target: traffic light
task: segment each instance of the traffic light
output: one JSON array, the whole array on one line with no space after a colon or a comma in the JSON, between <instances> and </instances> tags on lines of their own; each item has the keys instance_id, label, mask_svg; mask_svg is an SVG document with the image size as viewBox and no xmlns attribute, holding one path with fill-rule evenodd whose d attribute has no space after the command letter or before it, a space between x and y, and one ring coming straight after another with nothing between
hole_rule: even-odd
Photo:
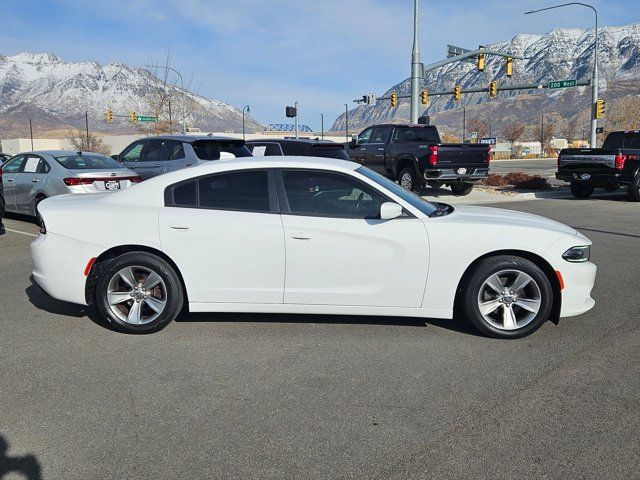
<instances>
[{"instance_id":1,"label":"traffic light","mask_svg":"<svg viewBox=\"0 0 640 480\"><path fill-rule=\"evenodd\" d=\"M498 87L496 81L492 81L489 85L489 96L492 98L496 98L497 96Z\"/></svg>"},{"instance_id":2,"label":"traffic light","mask_svg":"<svg viewBox=\"0 0 640 480\"><path fill-rule=\"evenodd\" d=\"M285 113L287 118L295 118L297 115L297 111L296 107L288 106L286 106Z\"/></svg>"},{"instance_id":3,"label":"traffic light","mask_svg":"<svg viewBox=\"0 0 640 480\"><path fill-rule=\"evenodd\" d=\"M604 116L605 108L605 103L603 99L599 99L596 101L596 105L595 118L597 119L601 118Z\"/></svg>"},{"instance_id":4,"label":"traffic light","mask_svg":"<svg viewBox=\"0 0 640 480\"><path fill-rule=\"evenodd\" d=\"M130 123L135 123L136 121L136 115L135 111L130 111Z\"/></svg>"},{"instance_id":5,"label":"traffic light","mask_svg":"<svg viewBox=\"0 0 640 480\"><path fill-rule=\"evenodd\" d=\"M482 53L481 52L478 56L477 61L477 67L479 71L484 71L485 67L485 55Z\"/></svg>"},{"instance_id":6,"label":"traffic light","mask_svg":"<svg viewBox=\"0 0 640 480\"><path fill-rule=\"evenodd\" d=\"M461 100L461 87L460 85L456 85L454 88L453 93L454 99L456 102Z\"/></svg>"},{"instance_id":7,"label":"traffic light","mask_svg":"<svg viewBox=\"0 0 640 480\"><path fill-rule=\"evenodd\" d=\"M393 108L397 107L398 103L398 97L397 93L393 92L392 94L391 92L391 107Z\"/></svg>"},{"instance_id":8,"label":"traffic light","mask_svg":"<svg viewBox=\"0 0 640 480\"><path fill-rule=\"evenodd\" d=\"M506 64L506 75L507 77L511 77L513 74L513 58L511 57L507 57Z\"/></svg>"},{"instance_id":9,"label":"traffic light","mask_svg":"<svg viewBox=\"0 0 640 480\"><path fill-rule=\"evenodd\" d=\"M106 119L108 123L111 123L113 120L113 113L111 109L108 109L106 112Z\"/></svg>"},{"instance_id":10,"label":"traffic light","mask_svg":"<svg viewBox=\"0 0 640 480\"><path fill-rule=\"evenodd\" d=\"M427 105L429 100L428 90L422 90L421 93L421 104L423 105Z\"/></svg>"}]
</instances>

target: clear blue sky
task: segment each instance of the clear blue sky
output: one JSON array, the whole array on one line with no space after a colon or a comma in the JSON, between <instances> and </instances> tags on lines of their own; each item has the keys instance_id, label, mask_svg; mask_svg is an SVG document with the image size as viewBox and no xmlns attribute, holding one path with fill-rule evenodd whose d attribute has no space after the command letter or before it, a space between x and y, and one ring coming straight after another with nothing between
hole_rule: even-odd
<instances>
[{"instance_id":1,"label":"clear blue sky","mask_svg":"<svg viewBox=\"0 0 640 480\"><path fill-rule=\"evenodd\" d=\"M284 122L284 106L299 100L301 121L319 129L319 113L324 113L326 129L351 100L367 92L381 93L409 75L413 0L203 0L1 0L0 54L14 54L20 51L51 52L68 61L95 60L101 63L122 62L135 66L159 60L170 50L173 64L186 78L192 75L197 93L223 100L240 107L250 103L252 115L263 123ZM579 6L533 16L524 16L523 11L562 2L554 0L421 0L421 39L422 61L426 63L444 58L447 43L470 47L508 39L518 33L542 33L557 27L591 27L593 22L592 12ZM599 9L602 25L620 25L640 21L640 0L590 0Z\"/></svg>"}]
</instances>

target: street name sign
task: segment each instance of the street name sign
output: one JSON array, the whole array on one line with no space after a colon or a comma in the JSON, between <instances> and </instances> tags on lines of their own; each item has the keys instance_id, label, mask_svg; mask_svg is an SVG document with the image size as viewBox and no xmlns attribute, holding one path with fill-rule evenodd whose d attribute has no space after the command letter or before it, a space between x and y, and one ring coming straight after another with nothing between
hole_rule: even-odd
<instances>
[{"instance_id":1,"label":"street name sign","mask_svg":"<svg viewBox=\"0 0 640 480\"><path fill-rule=\"evenodd\" d=\"M548 89L557 89L575 87L577 86L577 80L575 79L570 79L566 80L562 80L552 81L548 82Z\"/></svg>"},{"instance_id":2,"label":"street name sign","mask_svg":"<svg viewBox=\"0 0 640 480\"><path fill-rule=\"evenodd\" d=\"M158 121L157 117L153 116L143 116L139 115L137 116L136 117L136 121L139 122L156 122Z\"/></svg>"}]
</instances>

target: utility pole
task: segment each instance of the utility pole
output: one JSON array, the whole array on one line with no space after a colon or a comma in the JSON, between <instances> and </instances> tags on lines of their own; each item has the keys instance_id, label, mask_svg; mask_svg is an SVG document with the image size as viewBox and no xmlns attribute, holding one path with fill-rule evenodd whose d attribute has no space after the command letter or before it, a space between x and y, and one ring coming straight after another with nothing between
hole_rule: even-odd
<instances>
[{"instance_id":1,"label":"utility pole","mask_svg":"<svg viewBox=\"0 0 640 480\"><path fill-rule=\"evenodd\" d=\"M297 100L294 104L294 106L296 114L294 119L295 127L295 138L298 139L298 114L299 116L298 109L298 104Z\"/></svg>"},{"instance_id":2,"label":"utility pole","mask_svg":"<svg viewBox=\"0 0 640 480\"><path fill-rule=\"evenodd\" d=\"M349 136L349 132L348 113L348 104L345 104L345 118L346 136L346 141L348 142L350 141Z\"/></svg>"},{"instance_id":3,"label":"utility pole","mask_svg":"<svg viewBox=\"0 0 640 480\"><path fill-rule=\"evenodd\" d=\"M462 139L462 143L465 143L466 133L466 107L464 106L462 107L463 111L463 128Z\"/></svg>"},{"instance_id":4,"label":"utility pole","mask_svg":"<svg viewBox=\"0 0 640 480\"><path fill-rule=\"evenodd\" d=\"M541 147L540 158L544 158L544 114L541 114L541 130L540 139Z\"/></svg>"},{"instance_id":5,"label":"utility pole","mask_svg":"<svg viewBox=\"0 0 640 480\"><path fill-rule=\"evenodd\" d=\"M90 146L89 134L88 117L88 113L89 112L85 111L85 117L86 137L86 150L90 150L89 144Z\"/></svg>"},{"instance_id":6,"label":"utility pole","mask_svg":"<svg viewBox=\"0 0 640 480\"><path fill-rule=\"evenodd\" d=\"M419 85L421 74L421 69L418 36L418 24L419 0L414 0L414 29L411 70L411 98L410 121L411 123L416 124L418 119L419 99Z\"/></svg>"},{"instance_id":7,"label":"utility pole","mask_svg":"<svg viewBox=\"0 0 640 480\"><path fill-rule=\"evenodd\" d=\"M250 107L251 106L247 105L243 107L242 114L242 126L243 140L247 139L246 138L245 133L245 111L248 113L250 113Z\"/></svg>"},{"instance_id":8,"label":"utility pole","mask_svg":"<svg viewBox=\"0 0 640 480\"><path fill-rule=\"evenodd\" d=\"M33 133L32 123L32 119L30 117L29 119L30 135L31 143L31 147L32 151L34 150Z\"/></svg>"},{"instance_id":9,"label":"utility pole","mask_svg":"<svg viewBox=\"0 0 640 480\"><path fill-rule=\"evenodd\" d=\"M320 113L321 119L321 138L324 139L324 132L323 113Z\"/></svg>"}]
</instances>

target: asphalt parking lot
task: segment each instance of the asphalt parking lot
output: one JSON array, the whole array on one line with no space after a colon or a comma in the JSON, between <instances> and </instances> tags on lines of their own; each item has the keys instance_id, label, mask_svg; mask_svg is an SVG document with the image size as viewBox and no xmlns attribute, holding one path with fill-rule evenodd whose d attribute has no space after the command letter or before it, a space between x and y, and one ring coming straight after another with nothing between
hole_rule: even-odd
<instances>
[{"instance_id":1,"label":"asphalt parking lot","mask_svg":"<svg viewBox=\"0 0 640 480\"><path fill-rule=\"evenodd\" d=\"M397 318L215 314L190 314L153 336L134 336L115 333L96 321L91 311L49 299L30 283L29 233L36 233L36 226L16 217L7 220L8 234L0 238L0 438L9 445L7 452L0 451L0 463L23 459L46 479L156 478L236 478L240 479L329 478L403 479L412 478L564 478L636 478L640 469L640 316L639 297L640 205L626 202L618 193L582 201L572 199L538 200L491 204L547 216L576 227L594 241L592 258L599 268L594 295L596 308L582 316L545 324L535 335L518 341L497 341L479 336L461 322Z\"/></svg>"}]
</instances>

